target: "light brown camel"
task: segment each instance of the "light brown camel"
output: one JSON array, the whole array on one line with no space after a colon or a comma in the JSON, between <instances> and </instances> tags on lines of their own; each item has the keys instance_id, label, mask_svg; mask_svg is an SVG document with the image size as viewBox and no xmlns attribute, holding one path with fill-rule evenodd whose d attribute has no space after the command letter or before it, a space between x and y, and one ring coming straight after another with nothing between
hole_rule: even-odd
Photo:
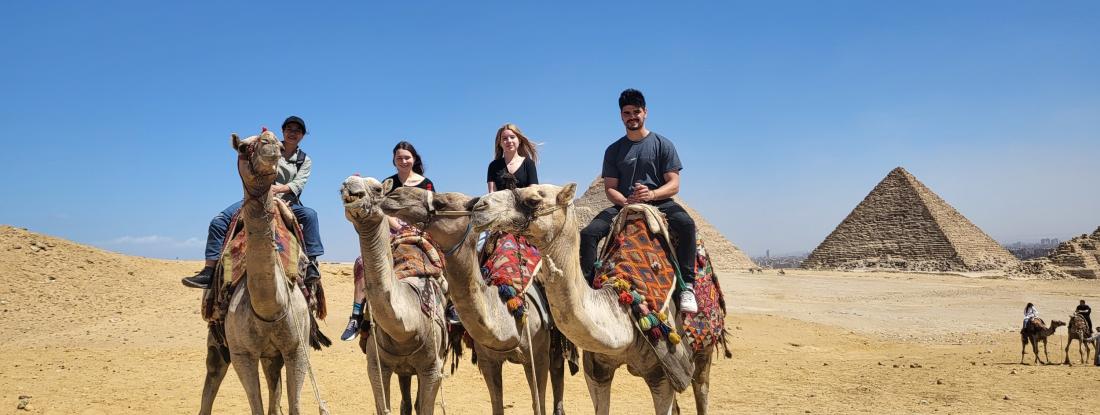
<instances>
[{"instance_id":1,"label":"light brown camel","mask_svg":"<svg viewBox=\"0 0 1100 415\"><path fill-rule=\"evenodd\" d=\"M522 365L527 376L534 414L549 413L545 409L546 381L549 374L553 389L553 413L564 414L563 402L564 360L559 341L554 343L550 317L542 315L542 310L548 311L544 299L531 287L526 295L529 306L525 326L513 316L501 300L497 287L485 283L481 274L476 247L478 232L472 232L468 210L476 200L460 193L436 193L414 187L402 187L391 192L382 202L382 210L409 223L422 224L424 228L447 254L445 275L449 286L449 296L453 301L461 321L474 342L474 348L478 356L477 363L489 390L493 414L504 414L502 368L505 361Z\"/></svg>"},{"instance_id":2,"label":"light brown camel","mask_svg":"<svg viewBox=\"0 0 1100 415\"><path fill-rule=\"evenodd\" d=\"M576 185L571 183L563 187L551 185L535 185L514 191L498 191L481 197L473 208L475 229L493 229L524 235L540 248L547 262L539 276L545 285L549 300L557 325L566 336L584 350L584 373L597 414L610 414L611 386L616 369L625 364L630 373L643 378L650 389L656 414L678 413L673 380L659 363L655 349L635 327L629 311L617 301L617 295L610 286L595 291L588 285L581 272L578 247L579 235L573 203ZM671 347L670 356L691 374L691 381L695 394L697 413L707 413L707 396L709 389L709 371L714 350L713 345L698 353L692 353L685 343L674 346L660 344L656 347ZM680 316L674 300L668 314L676 319L676 327L681 327Z\"/></svg>"},{"instance_id":3,"label":"light brown camel","mask_svg":"<svg viewBox=\"0 0 1100 415\"><path fill-rule=\"evenodd\" d=\"M447 350L442 301L431 301L427 308L430 316L422 312L421 290L436 290L431 286L439 283L429 278L408 278L397 280L394 271L389 222L379 205L382 199L382 186L376 179L351 176L344 181L341 191L346 217L353 225L358 235L365 274L364 278L367 302L375 324L365 348L371 385L377 414L389 414L389 383L391 374L397 374L402 391L401 414L409 414L413 408L406 404L412 375L417 376L418 388L415 407L416 414L427 415L434 413L436 397L442 382L444 360Z\"/></svg>"},{"instance_id":4,"label":"light brown camel","mask_svg":"<svg viewBox=\"0 0 1100 415\"><path fill-rule=\"evenodd\" d=\"M1084 317L1080 313L1075 313L1070 319L1067 325L1067 343L1065 349L1066 358L1062 364L1071 365L1069 354L1069 348L1074 340L1078 340L1079 352L1082 364L1085 364L1090 353L1091 347L1089 343L1085 340L1090 336L1091 332Z\"/></svg>"},{"instance_id":5,"label":"light brown camel","mask_svg":"<svg viewBox=\"0 0 1100 415\"><path fill-rule=\"evenodd\" d=\"M281 413L278 390L280 379L280 369L285 362L287 369L287 394L290 414L298 414L302 386L307 374L313 376L309 360L309 341L311 318L306 300L297 286L289 283L276 253L272 224L277 210L270 189L275 180L278 160L281 156L281 144L273 133L265 131L260 135L241 140L234 134L230 143L238 153L237 163L244 190L241 218L248 233L245 244L247 255L245 261L246 275L245 282L234 291L225 320L225 335L233 366L245 390L253 415L263 414L263 404L260 391L258 362L263 361L270 394L269 414ZM314 394L322 414L328 414L314 379Z\"/></svg>"},{"instance_id":6,"label":"light brown camel","mask_svg":"<svg viewBox=\"0 0 1100 415\"><path fill-rule=\"evenodd\" d=\"M1026 349L1029 343L1031 344L1035 358L1036 363L1046 364L1050 361L1047 349L1047 338L1055 333L1058 327L1066 325L1066 323L1057 320L1053 320L1050 328L1046 327L1042 319L1034 318L1025 330L1021 330L1021 340L1022 344L1021 357L1021 364L1024 364L1024 357L1026 354ZM1043 350L1048 362L1043 362L1039 355L1038 344L1041 340L1043 344Z\"/></svg>"}]
</instances>

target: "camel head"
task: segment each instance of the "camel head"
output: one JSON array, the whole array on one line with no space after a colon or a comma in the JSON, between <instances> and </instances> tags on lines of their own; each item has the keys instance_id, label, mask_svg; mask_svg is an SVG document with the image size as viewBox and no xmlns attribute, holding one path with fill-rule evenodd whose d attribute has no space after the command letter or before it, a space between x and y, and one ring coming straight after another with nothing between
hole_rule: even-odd
<instances>
[{"instance_id":1,"label":"camel head","mask_svg":"<svg viewBox=\"0 0 1100 415\"><path fill-rule=\"evenodd\" d=\"M497 191L481 197L472 209L474 226L477 231L488 229L507 232L528 237L539 246L546 246L561 234L566 221L573 213L573 203L576 187L576 183L570 183L562 187L546 184L532 185L523 189Z\"/></svg>"},{"instance_id":2,"label":"camel head","mask_svg":"<svg viewBox=\"0 0 1100 415\"><path fill-rule=\"evenodd\" d=\"M258 196L268 191L276 179L278 162L282 152L282 144L271 131L264 130L260 135L252 136L242 140L235 133L231 135L231 146L238 152L238 170L248 194Z\"/></svg>"},{"instance_id":3,"label":"camel head","mask_svg":"<svg viewBox=\"0 0 1100 415\"><path fill-rule=\"evenodd\" d=\"M369 219L381 220L382 212L378 203L382 198L382 184L377 180L370 177L349 176L343 183L341 187L341 195L345 210L345 217L355 225Z\"/></svg>"},{"instance_id":4,"label":"camel head","mask_svg":"<svg viewBox=\"0 0 1100 415\"><path fill-rule=\"evenodd\" d=\"M1066 326L1066 323L1062 321L1058 320L1053 320L1051 323L1051 330L1054 331L1059 327L1064 326Z\"/></svg>"},{"instance_id":5,"label":"camel head","mask_svg":"<svg viewBox=\"0 0 1100 415\"><path fill-rule=\"evenodd\" d=\"M410 224L426 224L425 230L429 232L436 241L444 245L453 245L461 242L458 238L465 234L466 227L469 223L469 216L461 214L469 212L473 205L478 199L457 192L437 193L415 187L399 187L384 197L380 205L383 212L387 215L396 217Z\"/></svg>"}]
</instances>

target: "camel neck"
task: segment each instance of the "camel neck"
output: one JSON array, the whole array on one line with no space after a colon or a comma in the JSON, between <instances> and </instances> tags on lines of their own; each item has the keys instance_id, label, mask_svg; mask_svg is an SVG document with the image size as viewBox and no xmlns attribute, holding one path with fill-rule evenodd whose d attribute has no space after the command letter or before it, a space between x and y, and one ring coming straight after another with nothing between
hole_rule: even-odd
<instances>
[{"instance_id":1,"label":"camel neck","mask_svg":"<svg viewBox=\"0 0 1100 415\"><path fill-rule=\"evenodd\" d=\"M288 301L288 292L283 271L279 273L278 258L275 250L273 225L275 209L273 197L270 192L264 192L264 196L260 198L246 197L242 205L241 215L247 233L245 262L247 275L246 283L252 308L260 318L272 320L278 318L286 308Z\"/></svg>"},{"instance_id":2,"label":"camel neck","mask_svg":"<svg viewBox=\"0 0 1100 415\"><path fill-rule=\"evenodd\" d=\"M380 214L371 216L364 221L355 223L355 227L359 235L361 256L364 264L364 283L367 301L370 305L372 314L379 327L395 340L400 342L410 339L416 335L422 313L418 309L418 302L409 297L415 297L415 291L402 289L395 279L393 268L393 258L390 244L391 240L387 217Z\"/></svg>"},{"instance_id":3,"label":"camel neck","mask_svg":"<svg viewBox=\"0 0 1100 415\"><path fill-rule=\"evenodd\" d=\"M475 341L493 350L507 350L518 346L515 324L494 324L503 322L512 323L514 319L501 302L496 287L486 284L482 278L476 248L476 244L478 236L476 232L469 232L464 240L447 241L449 247L458 242L463 245L452 255L447 257L445 276L449 284L449 295L454 301L455 307L462 319L465 328ZM458 235L463 234L469 218L452 219L461 224ZM442 235L442 229L429 233ZM437 219L437 223L444 221L451 219Z\"/></svg>"},{"instance_id":4,"label":"camel neck","mask_svg":"<svg viewBox=\"0 0 1100 415\"><path fill-rule=\"evenodd\" d=\"M560 330L571 340L584 350L605 354L614 355L624 352L633 344L636 331L630 316L619 303L610 290L592 290L586 281L581 270L578 251L579 231L575 222L575 214L571 207L565 210L566 217L562 233L544 247L544 255L550 257L562 272L558 275L543 265L541 273L552 311L556 318Z\"/></svg>"}]
</instances>

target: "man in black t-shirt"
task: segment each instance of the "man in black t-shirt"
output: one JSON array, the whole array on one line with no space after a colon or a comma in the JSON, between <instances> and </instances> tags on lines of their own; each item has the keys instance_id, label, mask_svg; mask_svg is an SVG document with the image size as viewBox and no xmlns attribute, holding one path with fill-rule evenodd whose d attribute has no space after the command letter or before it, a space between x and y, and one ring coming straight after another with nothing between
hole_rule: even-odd
<instances>
[{"instance_id":1,"label":"man in black t-shirt","mask_svg":"<svg viewBox=\"0 0 1100 415\"><path fill-rule=\"evenodd\" d=\"M1080 300L1080 304L1076 307L1075 312L1082 315L1085 319L1087 323L1089 332L1091 333L1093 329L1091 318L1091 307L1086 304L1085 300Z\"/></svg>"},{"instance_id":2,"label":"man in black t-shirt","mask_svg":"<svg viewBox=\"0 0 1100 415\"><path fill-rule=\"evenodd\" d=\"M594 277L597 246L600 240L609 234L612 220L625 205L636 203L648 203L658 208L667 218L670 232L677 241L675 251L681 275L687 287L681 294L680 308L682 312L697 312L697 306L693 290L696 247L696 228L693 220L683 208L671 199L679 190L681 164L675 148L670 140L645 128L647 113L645 99L641 92L633 89L627 89L619 96L620 116L628 133L610 145L605 152L602 171L606 196L614 205L598 214L581 232L580 260L585 277L590 285Z\"/></svg>"}]
</instances>

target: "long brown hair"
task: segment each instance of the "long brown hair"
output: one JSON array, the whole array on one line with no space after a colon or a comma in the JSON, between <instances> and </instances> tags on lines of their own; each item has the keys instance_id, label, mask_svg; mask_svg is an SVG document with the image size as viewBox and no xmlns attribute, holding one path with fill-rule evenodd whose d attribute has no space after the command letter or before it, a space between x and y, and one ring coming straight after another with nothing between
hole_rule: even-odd
<instances>
[{"instance_id":1,"label":"long brown hair","mask_svg":"<svg viewBox=\"0 0 1100 415\"><path fill-rule=\"evenodd\" d=\"M396 164L393 160L398 150L405 150L410 152L414 159L414 162L412 167L412 171L423 176L424 172L423 162L415 148L412 144L406 141L400 141L393 149L393 157L391 157L391 163L396 166Z\"/></svg>"},{"instance_id":2,"label":"long brown hair","mask_svg":"<svg viewBox=\"0 0 1100 415\"><path fill-rule=\"evenodd\" d=\"M502 133L506 130L510 130L516 135L519 140L517 148L517 154L523 157L531 159L533 161L537 161L538 158L536 145L527 138L515 124L510 123L506 123L497 130L494 142L494 159L499 159L503 158L503 149L501 145L501 139Z\"/></svg>"}]
</instances>

